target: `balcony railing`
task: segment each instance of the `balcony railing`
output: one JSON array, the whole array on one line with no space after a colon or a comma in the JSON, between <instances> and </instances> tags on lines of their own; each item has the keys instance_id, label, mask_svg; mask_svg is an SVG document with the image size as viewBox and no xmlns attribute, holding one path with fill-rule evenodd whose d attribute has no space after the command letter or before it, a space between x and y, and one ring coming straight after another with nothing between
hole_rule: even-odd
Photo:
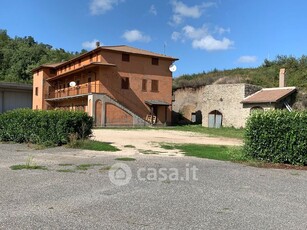
<instances>
[{"instance_id":1,"label":"balcony railing","mask_svg":"<svg viewBox=\"0 0 307 230\"><path fill-rule=\"evenodd\" d=\"M46 95L46 98L49 99L66 97L92 93L99 93L100 91L100 85L98 84L89 84L91 85L85 84L87 85L83 85L72 87L68 87L60 89L52 89L52 87L49 91L49 94Z\"/></svg>"}]
</instances>

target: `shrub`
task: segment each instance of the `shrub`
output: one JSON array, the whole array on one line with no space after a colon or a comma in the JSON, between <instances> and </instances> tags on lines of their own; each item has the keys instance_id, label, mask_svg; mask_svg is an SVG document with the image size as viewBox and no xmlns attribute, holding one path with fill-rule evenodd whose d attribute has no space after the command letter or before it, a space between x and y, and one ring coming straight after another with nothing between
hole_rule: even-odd
<instances>
[{"instance_id":1,"label":"shrub","mask_svg":"<svg viewBox=\"0 0 307 230\"><path fill-rule=\"evenodd\" d=\"M260 160L277 163L287 163L292 164L307 165L307 112L292 112L282 111L268 111L263 113L259 112L252 115L247 122L245 134L245 151L247 155Z\"/></svg>"},{"instance_id":2,"label":"shrub","mask_svg":"<svg viewBox=\"0 0 307 230\"><path fill-rule=\"evenodd\" d=\"M54 145L61 145L69 142L69 135L73 133L76 134L80 138L85 138L92 134L93 119L83 112L61 111L34 111L30 109L17 109L15 110L9 111L0 115L0 141L11 141L19 143L26 142L30 142L35 144Z\"/></svg>"}]
</instances>

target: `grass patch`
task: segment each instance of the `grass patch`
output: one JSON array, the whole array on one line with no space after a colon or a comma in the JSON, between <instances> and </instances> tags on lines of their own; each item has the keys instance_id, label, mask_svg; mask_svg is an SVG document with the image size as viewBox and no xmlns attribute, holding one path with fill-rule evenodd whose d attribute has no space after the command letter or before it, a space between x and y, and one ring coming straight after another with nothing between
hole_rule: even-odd
<instances>
[{"instance_id":1,"label":"grass patch","mask_svg":"<svg viewBox=\"0 0 307 230\"><path fill-rule=\"evenodd\" d=\"M60 166L65 166L63 167L68 166L72 166L74 165L69 163L65 163L63 164L57 164Z\"/></svg>"},{"instance_id":2,"label":"grass patch","mask_svg":"<svg viewBox=\"0 0 307 230\"><path fill-rule=\"evenodd\" d=\"M218 128L212 128L204 127L200 125L184 125L182 126L175 126L165 127L165 129L181 131L185 131L194 132L211 136L215 136L232 138L243 139L244 137L244 129L238 129L226 127Z\"/></svg>"},{"instance_id":3,"label":"grass patch","mask_svg":"<svg viewBox=\"0 0 307 230\"><path fill-rule=\"evenodd\" d=\"M76 171L72 169L60 169L55 171L60 172L66 172L73 173Z\"/></svg>"},{"instance_id":4,"label":"grass patch","mask_svg":"<svg viewBox=\"0 0 307 230\"><path fill-rule=\"evenodd\" d=\"M104 164L98 164L100 163L96 164L81 164L76 166L76 170L84 170L85 171L96 166L101 166Z\"/></svg>"},{"instance_id":5,"label":"grass patch","mask_svg":"<svg viewBox=\"0 0 307 230\"><path fill-rule=\"evenodd\" d=\"M173 145L169 144L160 144L160 147L167 150L173 150L177 148Z\"/></svg>"},{"instance_id":6,"label":"grass patch","mask_svg":"<svg viewBox=\"0 0 307 230\"><path fill-rule=\"evenodd\" d=\"M108 171L113 167L111 166L106 166L102 167L99 171Z\"/></svg>"},{"instance_id":7,"label":"grass patch","mask_svg":"<svg viewBox=\"0 0 307 230\"><path fill-rule=\"evenodd\" d=\"M217 128L212 128L204 127L201 125L179 125L177 126L156 127L124 127L126 128L119 127L105 128L105 127L102 129L111 129L132 130L150 130L154 129L161 130L169 130L182 131L186 131L198 133L210 136L217 137L224 137L242 139L244 138L244 134L245 130L243 129L239 129L227 127Z\"/></svg>"},{"instance_id":8,"label":"grass patch","mask_svg":"<svg viewBox=\"0 0 307 230\"><path fill-rule=\"evenodd\" d=\"M133 158L127 157L123 157L121 158L117 158L114 160L123 161L134 161L137 159Z\"/></svg>"},{"instance_id":9,"label":"grass patch","mask_svg":"<svg viewBox=\"0 0 307 230\"><path fill-rule=\"evenodd\" d=\"M188 156L192 156L200 158L204 158L218 160L226 161L243 162L251 161L251 159L245 156L242 147L224 146L207 145L195 144L168 144L162 143L160 148L169 149L167 150L177 149L182 151L184 155Z\"/></svg>"},{"instance_id":10,"label":"grass patch","mask_svg":"<svg viewBox=\"0 0 307 230\"><path fill-rule=\"evenodd\" d=\"M108 151L112 152L119 151L119 149L115 147L108 143L98 141L94 140L78 140L74 142L72 146L72 144L68 145L69 147L73 148L90 150L99 151Z\"/></svg>"},{"instance_id":11,"label":"grass patch","mask_svg":"<svg viewBox=\"0 0 307 230\"><path fill-rule=\"evenodd\" d=\"M21 165L13 165L9 167L13 170L24 170L22 169L31 170L47 170L49 169L45 166L35 165L19 164Z\"/></svg>"},{"instance_id":12,"label":"grass patch","mask_svg":"<svg viewBox=\"0 0 307 230\"><path fill-rule=\"evenodd\" d=\"M156 154L165 153L163 152L150 150L146 150L140 149L138 151L143 154Z\"/></svg>"},{"instance_id":13,"label":"grass patch","mask_svg":"<svg viewBox=\"0 0 307 230\"><path fill-rule=\"evenodd\" d=\"M135 148L135 146L131 145L124 145L125 148Z\"/></svg>"}]
</instances>

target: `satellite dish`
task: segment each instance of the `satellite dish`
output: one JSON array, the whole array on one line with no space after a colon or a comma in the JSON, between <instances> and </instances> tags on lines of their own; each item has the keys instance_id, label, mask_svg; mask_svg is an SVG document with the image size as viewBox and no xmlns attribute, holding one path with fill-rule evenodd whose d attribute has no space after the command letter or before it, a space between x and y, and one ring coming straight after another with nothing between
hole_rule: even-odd
<instances>
[{"instance_id":1,"label":"satellite dish","mask_svg":"<svg viewBox=\"0 0 307 230\"><path fill-rule=\"evenodd\" d=\"M169 66L169 70L172 72L174 72L178 69L177 68L175 64L173 64Z\"/></svg>"},{"instance_id":2,"label":"satellite dish","mask_svg":"<svg viewBox=\"0 0 307 230\"><path fill-rule=\"evenodd\" d=\"M72 87L76 86L76 82L73 81L69 83L70 87Z\"/></svg>"}]
</instances>

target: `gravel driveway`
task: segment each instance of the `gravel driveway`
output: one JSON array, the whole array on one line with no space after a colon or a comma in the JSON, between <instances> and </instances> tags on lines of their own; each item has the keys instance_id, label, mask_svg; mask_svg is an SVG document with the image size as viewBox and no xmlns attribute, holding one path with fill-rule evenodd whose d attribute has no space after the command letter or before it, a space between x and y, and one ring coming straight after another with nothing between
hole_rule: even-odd
<instances>
[{"instance_id":1,"label":"gravel driveway","mask_svg":"<svg viewBox=\"0 0 307 230\"><path fill-rule=\"evenodd\" d=\"M124 151L116 153L74 150L61 147L43 150L32 150L25 145L13 144L0 144L0 176L1 180L0 195L0 229L307 229L307 172L303 171L255 168L233 163L187 157L175 157L167 156L134 154L135 161L119 161L114 159L120 156L126 156ZM120 186L112 183L108 177L117 169L109 167L119 163L125 164L131 171L131 180L126 185ZM33 162L39 165L47 166L48 170L21 170L15 171L8 168L12 165L25 163L30 154L33 158ZM82 164L95 164L87 170L75 170L76 166ZM163 179L158 169L164 169L167 175ZM177 171L180 176L176 179L173 173ZM159 172L155 179L153 172ZM68 171L73 168L73 172Z\"/></svg>"},{"instance_id":2,"label":"gravel driveway","mask_svg":"<svg viewBox=\"0 0 307 230\"><path fill-rule=\"evenodd\" d=\"M197 144L218 145L222 145L239 146L243 144L243 141L239 139L219 137L210 137L203 134L199 134L194 132L189 132L169 130L125 130L103 129L94 129L93 132L93 139L105 142L111 143L115 146L122 150L128 155L132 155L136 154L145 150L154 151L162 155L171 155L182 156L179 150L175 150L167 151L160 147L159 143L177 143L181 144L190 143ZM135 148L131 148L132 145Z\"/></svg>"}]
</instances>

